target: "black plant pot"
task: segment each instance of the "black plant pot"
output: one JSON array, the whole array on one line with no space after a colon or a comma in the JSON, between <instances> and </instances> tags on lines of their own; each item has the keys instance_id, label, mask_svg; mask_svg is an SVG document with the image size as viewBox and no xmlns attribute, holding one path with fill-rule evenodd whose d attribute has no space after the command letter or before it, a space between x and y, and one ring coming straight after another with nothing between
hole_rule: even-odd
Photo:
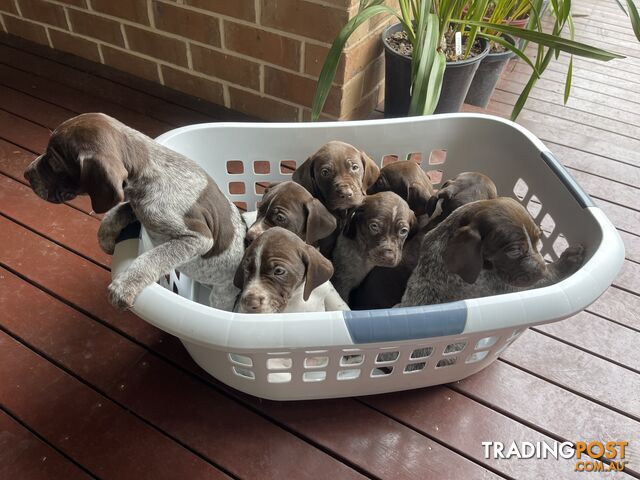
<instances>
[{"instance_id":1,"label":"black plant pot","mask_svg":"<svg viewBox=\"0 0 640 480\"><path fill-rule=\"evenodd\" d=\"M508 61L516 55L512 51L508 50L501 53L490 53L482 59L471 84L465 100L465 103L484 108L486 108L495 89L497 83ZM514 39L505 35L504 38L512 44L516 43Z\"/></svg>"},{"instance_id":2,"label":"black plant pot","mask_svg":"<svg viewBox=\"0 0 640 480\"><path fill-rule=\"evenodd\" d=\"M402 24L396 24L389 27L383 32L382 37L385 50L385 117L389 118L407 116L411 98L410 94L411 82L411 58L398 53L391 48L387 40L390 35L402 30ZM443 82L440 98L434 113L451 113L459 111L463 103L475 73L481 61L489 52L489 43L483 39L479 39L484 48L481 54L465 60L453 62L447 62Z\"/></svg>"}]
</instances>

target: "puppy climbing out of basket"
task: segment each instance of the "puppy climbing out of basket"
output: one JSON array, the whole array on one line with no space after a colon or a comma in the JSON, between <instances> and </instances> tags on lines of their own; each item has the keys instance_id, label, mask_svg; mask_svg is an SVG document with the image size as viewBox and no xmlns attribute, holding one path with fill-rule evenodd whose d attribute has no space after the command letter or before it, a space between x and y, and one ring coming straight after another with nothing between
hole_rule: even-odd
<instances>
[{"instance_id":1,"label":"puppy climbing out of basket","mask_svg":"<svg viewBox=\"0 0 640 480\"><path fill-rule=\"evenodd\" d=\"M382 168L378 177L375 182L371 185L367 191L369 195L384 191L391 191L395 193L405 200L418 218L426 213L426 207L430 199L435 195L435 191L429 178L425 171L416 163L412 161L397 161Z\"/></svg>"},{"instance_id":2,"label":"puppy climbing out of basket","mask_svg":"<svg viewBox=\"0 0 640 480\"><path fill-rule=\"evenodd\" d=\"M400 306L428 305L507 293L549 285L563 279L576 271L584 261L584 247L580 244L567 248L557 261L547 265L536 247L541 234L540 230L524 207L511 198L500 197L496 199L477 201L458 208L445 220L425 236L418 265L410 277Z\"/></svg>"},{"instance_id":3,"label":"puppy climbing out of basket","mask_svg":"<svg viewBox=\"0 0 640 480\"><path fill-rule=\"evenodd\" d=\"M453 211L462 205L479 200L486 200L496 198L496 186L490 178L478 172L465 172L444 183L443 188L429 198L423 195L414 197L416 200L413 209L416 214L426 217L426 221L422 221L422 226L411 239L407 241L403 249L402 259L399 265L393 268L379 267L374 268L358 288L353 291L350 297L350 304L352 309L365 309L390 308L397 304L401 301L409 278L417 265L420 255L424 236ZM382 189L386 185L400 184L400 179L395 178L403 169L393 168L387 171L385 185L375 185ZM422 172L421 168L412 162L405 161L395 163L383 168L381 173L399 163L414 164ZM432 217L437 208L438 213Z\"/></svg>"},{"instance_id":4,"label":"puppy climbing out of basket","mask_svg":"<svg viewBox=\"0 0 640 480\"><path fill-rule=\"evenodd\" d=\"M333 273L333 265L317 249L307 244L293 233L280 227L273 227L263 233L251 243L247 249L234 277L234 285L242 290L235 310L244 313L269 313L349 310L348 306L342 300L329 281Z\"/></svg>"},{"instance_id":5,"label":"puppy climbing out of basket","mask_svg":"<svg viewBox=\"0 0 640 480\"><path fill-rule=\"evenodd\" d=\"M405 242L416 230L416 218L406 202L393 192L381 192L366 197L363 203L352 212L342 233L338 236L333 254L333 263L335 270L333 282L338 293L347 301L352 290L357 287L375 266L394 267L400 262Z\"/></svg>"},{"instance_id":6,"label":"puppy climbing out of basket","mask_svg":"<svg viewBox=\"0 0 640 480\"><path fill-rule=\"evenodd\" d=\"M100 226L98 234L100 246L106 252L112 255L116 240L122 229L137 219L145 227L155 247L135 259L129 267L112 281L108 288L109 301L118 308L130 308L141 291L175 268L199 282L212 286L212 306L231 311L238 292L231 281L242 256L246 228L239 213L204 170L193 161L161 145L139 132L104 114L88 113L67 120L53 132L46 151L26 169L25 174L35 192L43 199L57 203L71 199L80 194L89 194L94 212L107 212Z\"/></svg>"},{"instance_id":7,"label":"puppy climbing out of basket","mask_svg":"<svg viewBox=\"0 0 640 480\"><path fill-rule=\"evenodd\" d=\"M294 171L292 179L306 188L314 197L319 199L333 214L356 207L362 203L368 189L378 177L380 170L373 160L364 152L347 143L339 141L330 141L322 147Z\"/></svg>"},{"instance_id":8,"label":"puppy climbing out of basket","mask_svg":"<svg viewBox=\"0 0 640 480\"><path fill-rule=\"evenodd\" d=\"M265 191L260 205L257 211L244 213L243 216L249 228L246 235L246 240L249 244L268 229L276 226L284 228L292 232L309 244L313 245L332 234L336 230L337 223L335 218L318 199L314 198L304 187L292 181L286 181L268 187Z\"/></svg>"}]
</instances>

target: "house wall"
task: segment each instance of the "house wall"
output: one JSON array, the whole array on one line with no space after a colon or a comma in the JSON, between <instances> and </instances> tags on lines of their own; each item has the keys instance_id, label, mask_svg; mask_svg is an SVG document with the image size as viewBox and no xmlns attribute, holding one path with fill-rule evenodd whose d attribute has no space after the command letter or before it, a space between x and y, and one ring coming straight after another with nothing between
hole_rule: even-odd
<instances>
[{"instance_id":1,"label":"house wall","mask_svg":"<svg viewBox=\"0 0 640 480\"><path fill-rule=\"evenodd\" d=\"M0 0L0 24L3 31L61 50L66 51L233 109L265 119L285 121L308 120L316 83L323 62L333 39L342 27L357 11L359 0ZM385 18L374 18L360 28L348 43L324 111L327 119L366 118L381 98L383 73L382 49L379 35L386 23Z\"/></svg>"}]
</instances>

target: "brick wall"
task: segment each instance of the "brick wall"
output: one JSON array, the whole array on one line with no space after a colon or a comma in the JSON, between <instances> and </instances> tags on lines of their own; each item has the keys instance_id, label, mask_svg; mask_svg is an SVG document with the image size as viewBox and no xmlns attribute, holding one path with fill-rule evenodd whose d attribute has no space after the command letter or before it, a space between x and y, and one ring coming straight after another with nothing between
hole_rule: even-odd
<instances>
[{"instance_id":1,"label":"brick wall","mask_svg":"<svg viewBox=\"0 0 640 480\"><path fill-rule=\"evenodd\" d=\"M248 114L271 120L308 120L317 78L333 37L357 10L358 0L0 0L0 27L6 32L96 61ZM382 91L383 65L379 37L384 19L374 18L357 31L348 43L325 108L326 118L347 119L366 117L380 100Z\"/></svg>"}]
</instances>

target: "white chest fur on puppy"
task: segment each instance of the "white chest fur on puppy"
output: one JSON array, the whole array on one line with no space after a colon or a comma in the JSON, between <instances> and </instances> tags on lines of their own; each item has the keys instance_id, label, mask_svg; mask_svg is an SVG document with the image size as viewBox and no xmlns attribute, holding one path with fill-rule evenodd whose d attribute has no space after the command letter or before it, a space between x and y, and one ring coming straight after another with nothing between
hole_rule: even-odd
<instances>
[{"instance_id":1,"label":"white chest fur on puppy","mask_svg":"<svg viewBox=\"0 0 640 480\"><path fill-rule=\"evenodd\" d=\"M293 233L280 227L273 227L263 233L249 245L234 278L234 284L242 290L235 310L242 313L275 313L349 310L348 306L340 297L329 281L333 273L333 266L316 248L307 244Z\"/></svg>"}]
</instances>

